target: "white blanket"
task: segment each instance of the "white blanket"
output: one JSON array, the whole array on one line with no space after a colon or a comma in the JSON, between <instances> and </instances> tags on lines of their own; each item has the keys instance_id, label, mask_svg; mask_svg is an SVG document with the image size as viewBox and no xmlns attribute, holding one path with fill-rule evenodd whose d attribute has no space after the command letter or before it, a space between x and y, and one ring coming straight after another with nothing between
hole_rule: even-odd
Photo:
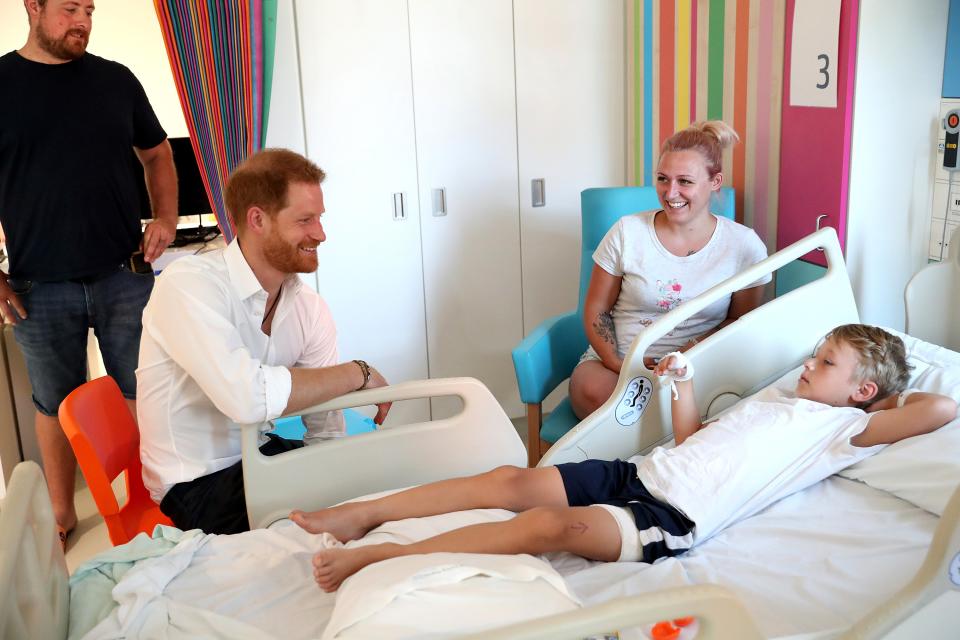
<instances>
[{"instance_id":1,"label":"white blanket","mask_svg":"<svg viewBox=\"0 0 960 640\"><path fill-rule=\"evenodd\" d=\"M580 604L569 591L562 577L544 561L529 555L502 556L481 554L434 553L426 555L399 557L369 566L345 582L338 591L336 607L323 636L324 640L351 638L445 638L463 634L476 633L496 627L576 609Z\"/></svg>"},{"instance_id":2,"label":"white blanket","mask_svg":"<svg viewBox=\"0 0 960 640\"><path fill-rule=\"evenodd\" d=\"M730 589L740 597L764 634L770 637L827 630L827 636L852 623L904 585L920 565L938 518L907 502L854 481L834 477L786 499L723 532L682 557L665 559L651 566L639 563L595 563L567 554L550 554L549 563L563 576L573 598L589 605L619 597L690 584L717 583ZM86 637L93 638L183 638L200 636L242 638L320 638L334 613L335 595L322 592L312 580L311 555L330 542L327 537L309 535L287 521L272 527L235 536L204 536L188 541L164 556L141 562L128 572L113 593L121 606ZM355 544L412 541L468 524L507 519L509 511L479 510L385 524ZM381 577L382 562L344 582L340 592L345 595L356 583L358 592L366 593L362 578L381 583L384 594L397 593ZM421 600L432 617L441 607L429 599L441 597L435 591ZM450 566L450 558L437 553L422 560ZM387 615L366 617L372 624L397 623ZM495 570L474 565L467 573ZM556 584L554 578L535 579L543 585ZM529 603L535 599L515 596L516 602ZM562 592L550 585L551 596ZM483 607L482 615L496 607Z\"/></svg>"},{"instance_id":3,"label":"white blanket","mask_svg":"<svg viewBox=\"0 0 960 640\"><path fill-rule=\"evenodd\" d=\"M333 614L337 595L324 593L313 581L311 558L320 549L339 544L330 535L310 535L286 520L269 528L232 536L200 535L186 536L167 554L141 561L125 574L111 593L118 606L83 638L193 638L199 636L241 638L320 638ZM438 554L409 561L401 572L413 579L425 567L458 565L457 569L430 573L434 578L418 591L403 585L403 577L385 578L382 571L393 572L390 562L369 567L346 581L338 593L350 595L352 583L360 582L353 601L362 605L360 610L338 607L341 631L367 618L373 626L397 624L396 611L385 611L394 602L407 606L415 598L455 598L468 606L484 593L492 606L474 614L472 623L463 610L459 614L462 630L489 628L527 618L538 611L542 616L576 607L578 602L549 564L531 557L519 562L512 557L461 554L452 562L449 554ZM350 546L386 542L407 543L473 523L508 519L513 514L502 510L479 510L386 523ZM544 606L531 609L509 585L531 586ZM436 616L437 625L457 625L453 606L446 617ZM380 583L383 588L378 599L363 584ZM514 607L505 606L512 598ZM383 606L369 607L374 601Z\"/></svg>"}]
</instances>

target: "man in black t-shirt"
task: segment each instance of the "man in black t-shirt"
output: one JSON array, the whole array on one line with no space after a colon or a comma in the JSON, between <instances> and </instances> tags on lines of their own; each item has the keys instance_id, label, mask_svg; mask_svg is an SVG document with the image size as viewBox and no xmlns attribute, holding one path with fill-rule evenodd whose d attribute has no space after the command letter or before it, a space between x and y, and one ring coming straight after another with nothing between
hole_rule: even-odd
<instances>
[{"instance_id":1,"label":"man in black t-shirt","mask_svg":"<svg viewBox=\"0 0 960 640\"><path fill-rule=\"evenodd\" d=\"M77 522L73 501L76 461L56 416L61 400L86 379L86 344L88 327L94 327L108 373L116 380L133 411L142 310L153 286L153 274L131 266L131 256L140 250L148 263L158 257L174 238L177 217L176 178L169 144L139 82L126 67L85 52L92 24L93 0L24 0L31 28L24 47L0 57L0 87L9 99L0 101L0 222L6 235L10 275L0 273L0 315L15 326L14 334L26 359L37 413L35 425L50 494L62 541ZM137 166L132 161L135 154L143 166L154 218L141 235Z\"/></svg>"}]
</instances>

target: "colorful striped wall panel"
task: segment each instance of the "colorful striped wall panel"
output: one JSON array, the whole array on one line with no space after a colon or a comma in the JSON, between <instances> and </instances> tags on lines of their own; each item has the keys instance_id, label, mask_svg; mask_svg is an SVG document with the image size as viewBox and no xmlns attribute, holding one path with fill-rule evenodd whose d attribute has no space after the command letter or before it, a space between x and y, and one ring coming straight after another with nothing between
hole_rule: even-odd
<instances>
[{"instance_id":1,"label":"colorful striped wall panel","mask_svg":"<svg viewBox=\"0 0 960 640\"><path fill-rule=\"evenodd\" d=\"M660 144L675 131L697 120L721 119L734 126L742 141L723 159L727 183L737 190L737 219L754 228L771 250L775 248L780 150L779 146L784 44L785 0L628 0L629 47L628 56L629 135L629 174L634 185L652 184Z\"/></svg>"}]
</instances>

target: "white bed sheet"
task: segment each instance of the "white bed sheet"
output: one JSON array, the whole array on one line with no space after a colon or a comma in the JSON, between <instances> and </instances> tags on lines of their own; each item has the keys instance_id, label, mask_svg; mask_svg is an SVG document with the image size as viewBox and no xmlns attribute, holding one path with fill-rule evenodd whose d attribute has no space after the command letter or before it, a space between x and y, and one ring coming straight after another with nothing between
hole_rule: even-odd
<instances>
[{"instance_id":1,"label":"white bed sheet","mask_svg":"<svg viewBox=\"0 0 960 640\"><path fill-rule=\"evenodd\" d=\"M588 606L617 597L694 584L715 583L732 590L742 601L761 630L768 638L824 631L829 638L858 620L901 588L920 567L939 518L903 500L863 484L835 476L783 500L724 531L679 558L665 559L651 566L637 563L602 564L570 573L559 567L573 590Z\"/></svg>"},{"instance_id":2,"label":"white bed sheet","mask_svg":"<svg viewBox=\"0 0 960 640\"><path fill-rule=\"evenodd\" d=\"M618 597L689 584L716 583L733 590L742 600L764 634L771 637L826 631L826 637L850 625L905 584L919 567L938 521L937 517L899 498L854 481L834 476L773 506L721 533L684 556L648 565L637 563L595 563L567 554L553 554L548 559L567 581L574 594L587 605ZM212 536L192 550L193 556L186 567L172 554L138 566L137 590L126 594L141 612L129 610L121 628L151 637L150 608L176 612L181 619L216 629L221 622L236 637L320 638L335 606L335 596L318 590L311 578L310 556L325 545L322 536L310 536L287 521L267 529L234 536ZM479 510L386 524L368 536L368 542L413 540L471 523L510 518L509 511ZM166 637L189 637L192 628L167 629Z\"/></svg>"}]
</instances>

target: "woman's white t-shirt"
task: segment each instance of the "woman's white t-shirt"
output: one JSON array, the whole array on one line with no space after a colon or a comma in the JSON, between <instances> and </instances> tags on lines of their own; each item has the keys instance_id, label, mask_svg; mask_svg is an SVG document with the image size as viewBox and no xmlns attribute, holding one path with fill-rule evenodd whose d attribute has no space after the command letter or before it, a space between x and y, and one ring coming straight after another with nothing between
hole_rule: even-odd
<instances>
[{"instance_id":1,"label":"woman's white t-shirt","mask_svg":"<svg viewBox=\"0 0 960 640\"><path fill-rule=\"evenodd\" d=\"M593 255L594 262L610 274L622 278L620 294L612 310L612 316L616 333L618 355L623 358L637 334L663 314L767 257L766 247L753 230L728 219L717 216L716 229L707 244L692 256L677 256L669 252L658 239L654 227L655 210L623 216L607 233ZM731 298L729 294L686 320L653 344L645 355L651 357L660 357L683 346L692 338L699 336L720 324L726 318ZM769 274L744 288L768 283L772 278Z\"/></svg>"}]
</instances>

